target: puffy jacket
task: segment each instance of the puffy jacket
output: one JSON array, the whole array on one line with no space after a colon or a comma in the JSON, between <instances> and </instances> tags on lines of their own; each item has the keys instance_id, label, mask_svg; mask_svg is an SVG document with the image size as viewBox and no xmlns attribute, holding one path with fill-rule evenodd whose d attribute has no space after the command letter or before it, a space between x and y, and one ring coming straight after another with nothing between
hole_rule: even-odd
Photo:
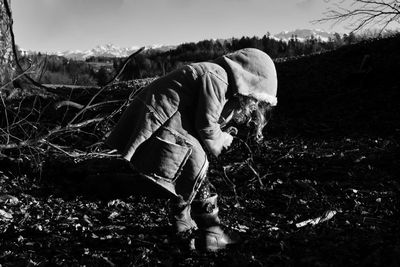
<instances>
[{"instance_id":1,"label":"puffy jacket","mask_svg":"<svg viewBox=\"0 0 400 267\"><path fill-rule=\"evenodd\" d=\"M228 133L222 131L220 126L224 114L230 114L233 110L229 104L236 94L249 95L268 102L272 105L276 105L277 78L274 64L268 55L258 49L243 49L221 57L211 62L194 63L174 71L156 80L139 93L124 113L115 128L106 140L108 144L119 151L125 159L129 160L144 174L156 180L165 180L176 185L176 180L181 176L195 184L199 175L205 172L208 162L203 147L216 157L220 154L226 138L230 137Z\"/></svg>"}]
</instances>

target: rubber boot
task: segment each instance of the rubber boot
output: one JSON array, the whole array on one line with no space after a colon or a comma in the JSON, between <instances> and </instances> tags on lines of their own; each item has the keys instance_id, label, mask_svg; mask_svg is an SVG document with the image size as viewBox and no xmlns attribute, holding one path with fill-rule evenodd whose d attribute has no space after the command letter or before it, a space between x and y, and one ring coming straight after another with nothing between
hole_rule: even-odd
<instances>
[{"instance_id":1,"label":"rubber boot","mask_svg":"<svg viewBox=\"0 0 400 267\"><path fill-rule=\"evenodd\" d=\"M218 195L213 193L209 198L202 200L194 200L192 203L192 215L199 229L199 235L195 242L196 249L206 251L216 251L227 248L227 246L235 244L239 242L239 236L230 236L225 233L221 227L221 222L219 216L218 218L219 209L217 205L217 201Z\"/></svg>"},{"instance_id":2,"label":"rubber boot","mask_svg":"<svg viewBox=\"0 0 400 267\"><path fill-rule=\"evenodd\" d=\"M191 206L186 204L187 203L179 203L173 206L172 209L172 221L175 233L177 234L184 233L190 231L196 230L197 226L195 222L191 217L190 213L191 209Z\"/></svg>"},{"instance_id":3,"label":"rubber boot","mask_svg":"<svg viewBox=\"0 0 400 267\"><path fill-rule=\"evenodd\" d=\"M187 250L195 250L194 243L194 234L196 229L197 231L197 226L194 220L190 217L191 206L182 200L172 203L171 210L171 219L173 230L173 237L171 241L176 245L174 246L178 252L182 249Z\"/></svg>"}]
</instances>

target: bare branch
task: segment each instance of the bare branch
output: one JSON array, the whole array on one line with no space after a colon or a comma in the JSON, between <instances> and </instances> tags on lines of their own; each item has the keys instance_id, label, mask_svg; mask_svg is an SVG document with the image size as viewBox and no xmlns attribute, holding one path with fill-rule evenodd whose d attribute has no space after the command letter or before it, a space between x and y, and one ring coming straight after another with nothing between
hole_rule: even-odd
<instances>
[{"instance_id":1,"label":"bare branch","mask_svg":"<svg viewBox=\"0 0 400 267\"><path fill-rule=\"evenodd\" d=\"M370 26L379 26L381 32L385 29L392 23L400 23L400 6L398 0L348 0L350 1L343 0L338 3L334 3L332 7L328 8L324 15L324 17L313 21L315 23L333 22L334 25L348 21L353 31L357 31ZM351 1L350 5L347 7L343 7L343 4L349 3Z\"/></svg>"},{"instance_id":2,"label":"bare branch","mask_svg":"<svg viewBox=\"0 0 400 267\"><path fill-rule=\"evenodd\" d=\"M96 93L90 100L72 119L69 123L70 125L90 107L92 103L97 97L99 95L110 85L119 77L131 59L143 51L145 47L143 47L141 48L129 56L125 61L120 69L113 78Z\"/></svg>"},{"instance_id":3,"label":"bare branch","mask_svg":"<svg viewBox=\"0 0 400 267\"><path fill-rule=\"evenodd\" d=\"M57 126L46 133L36 138L30 138L24 141L17 143L13 143L0 145L0 150L14 149L18 148L19 149L25 147L30 147L43 143L48 143L47 139L52 136L58 134L68 131L75 130L103 120L105 118L93 118L95 119L90 119L76 124L72 124L65 127Z\"/></svg>"}]
</instances>

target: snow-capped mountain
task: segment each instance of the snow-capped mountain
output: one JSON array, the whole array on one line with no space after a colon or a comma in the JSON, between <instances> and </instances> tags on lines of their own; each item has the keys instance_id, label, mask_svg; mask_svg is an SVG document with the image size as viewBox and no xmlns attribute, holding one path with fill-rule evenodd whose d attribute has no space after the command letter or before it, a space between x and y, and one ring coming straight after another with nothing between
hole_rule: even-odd
<instances>
[{"instance_id":1,"label":"snow-capped mountain","mask_svg":"<svg viewBox=\"0 0 400 267\"><path fill-rule=\"evenodd\" d=\"M49 53L56 55L61 56L72 59L79 60L84 60L90 57L127 57L139 49L141 47L135 46L128 47L126 48L122 48L112 44L107 44L105 45L100 45L92 49L88 50L68 50L63 52ZM277 40L281 40L286 42L290 40L291 38L296 36L299 41L304 41L311 38L312 35L315 39L320 39L325 42L334 37L334 33L332 33L316 29L315 30L305 29L297 29L293 31L285 31L275 34L274 34L269 37ZM177 46L159 45L152 45L150 46L146 46L146 51L164 51L173 50ZM35 52L23 50L24 55L28 55ZM215 39L223 43L226 39Z\"/></svg>"},{"instance_id":2,"label":"snow-capped mountain","mask_svg":"<svg viewBox=\"0 0 400 267\"><path fill-rule=\"evenodd\" d=\"M104 57L125 57L129 55L131 51L131 53L140 48L138 47L124 48L120 48L112 44L109 44L105 45L100 45L92 49L84 51L78 50L71 51L71 50L56 53L57 55L67 57L65 58L81 59L85 59L92 56L97 57L103 56Z\"/></svg>"},{"instance_id":3,"label":"snow-capped mountain","mask_svg":"<svg viewBox=\"0 0 400 267\"><path fill-rule=\"evenodd\" d=\"M99 45L92 49L83 51L79 50L68 50L68 51L53 53L57 55L77 60L84 60L90 57L127 57L139 49L141 47L134 46L126 48L122 48L112 44L107 44L105 45ZM151 50L164 51L169 50L174 48L176 46L156 45L152 45L150 46L146 46L144 50Z\"/></svg>"},{"instance_id":4,"label":"snow-capped mountain","mask_svg":"<svg viewBox=\"0 0 400 267\"><path fill-rule=\"evenodd\" d=\"M333 38L334 37L334 33L328 32L321 30L316 29L312 30L308 29L297 29L293 31L285 31L272 35L271 37L277 40L289 41L292 37L296 37L300 41L304 41L311 38L312 35L315 39L320 39L324 42L328 42L329 38Z\"/></svg>"}]
</instances>

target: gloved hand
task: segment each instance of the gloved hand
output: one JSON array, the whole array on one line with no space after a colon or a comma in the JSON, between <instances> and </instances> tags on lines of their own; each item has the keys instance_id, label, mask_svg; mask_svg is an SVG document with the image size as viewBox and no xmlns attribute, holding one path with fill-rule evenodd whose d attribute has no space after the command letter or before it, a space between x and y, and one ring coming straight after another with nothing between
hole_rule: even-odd
<instances>
[{"instance_id":1,"label":"gloved hand","mask_svg":"<svg viewBox=\"0 0 400 267\"><path fill-rule=\"evenodd\" d=\"M224 150L228 149L231 145L233 140L233 136L229 133L227 132L221 131L217 141L213 140L205 139L204 141L209 151L212 154L216 157L218 157L221 153Z\"/></svg>"},{"instance_id":2,"label":"gloved hand","mask_svg":"<svg viewBox=\"0 0 400 267\"><path fill-rule=\"evenodd\" d=\"M222 147L222 151L228 149L232 143L233 139L233 136L230 134L226 132L222 132L224 141Z\"/></svg>"}]
</instances>

